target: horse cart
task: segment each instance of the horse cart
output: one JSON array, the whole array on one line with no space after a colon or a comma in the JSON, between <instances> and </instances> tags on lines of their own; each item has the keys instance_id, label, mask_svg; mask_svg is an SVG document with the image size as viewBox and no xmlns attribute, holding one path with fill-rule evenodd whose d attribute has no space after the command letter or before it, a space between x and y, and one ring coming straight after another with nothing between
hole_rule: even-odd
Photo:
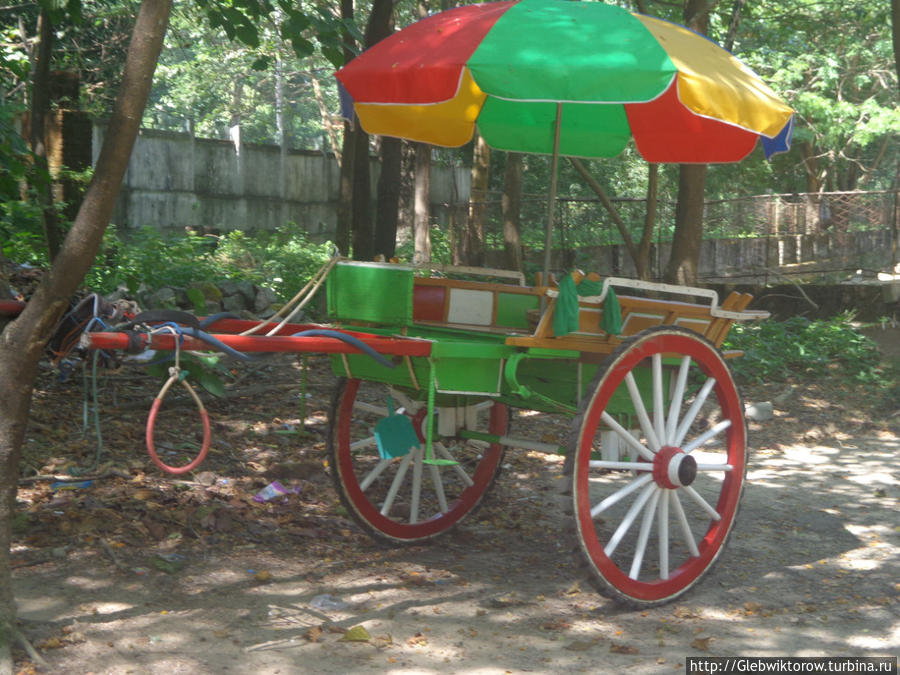
<instances>
[{"instance_id":1,"label":"horse cart","mask_svg":"<svg viewBox=\"0 0 900 675\"><path fill-rule=\"evenodd\" d=\"M129 329L84 333L83 343L92 349L255 352L327 353L339 381L330 412L329 465L339 496L359 525L374 537L392 543L423 542L447 532L479 507L498 476L507 447L564 454L575 539L592 578L601 592L634 607L668 602L690 589L717 561L734 523L746 471L747 436L743 404L726 361L736 354L719 351L733 322L766 317L766 312L746 310L752 296L734 292L722 301L710 290L572 273L560 282L525 286L521 277L505 272L467 269L462 276L399 264L334 261L315 285L326 278L329 325L261 322L219 317L174 327L171 321L139 321ZM513 409L559 414L571 419L570 435L559 442L516 436ZM167 388L184 380L175 367L171 378L153 404L146 437L153 461L174 473L193 469L202 457L181 468L164 465L153 449L153 417ZM195 393L205 423L204 455L209 441L209 422Z\"/></svg>"}]
</instances>

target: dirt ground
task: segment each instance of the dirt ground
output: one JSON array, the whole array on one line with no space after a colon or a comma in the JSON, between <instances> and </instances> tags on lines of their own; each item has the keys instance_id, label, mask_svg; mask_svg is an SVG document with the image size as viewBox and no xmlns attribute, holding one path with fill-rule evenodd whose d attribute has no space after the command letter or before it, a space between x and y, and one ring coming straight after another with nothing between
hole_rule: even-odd
<instances>
[{"instance_id":1,"label":"dirt ground","mask_svg":"<svg viewBox=\"0 0 900 675\"><path fill-rule=\"evenodd\" d=\"M101 378L99 396L103 450L95 467L97 440L93 428L84 434L84 409L91 410L80 373L62 383L47 369L35 399L13 548L14 584L23 629L49 665L37 666L23 651L18 654L21 673L252 673L260 675L302 673L684 673L686 656L897 655L900 651L900 525L898 517L900 422L897 400L875 398L865 386L827 375L797 374L791 382L743 387L745 402L773 401L775 418L750 425L752 456L736 530L717 567L692 592L673 604L642 611L623 609L595 592L577 573L572 541L566 538L560 458L531 452L509 451L498 483L477 515L433 545L388 549L373 542L345 515L323 466L326 413L333 381L323 359L312 359L305 429L300 422L301 377L295 362L284 359L240 371L225 400L209 402L214 438L212 454L196 472L178 477L165 476L148 461L143 444L143 423L159 382L132 368ZM516 435L565 437L567 422L538 415L513 418ZM274 478L299 488L299 493L259 505L251 497ZM88 467L91 485L55 490L49 478L74 467ZM900 328L872 334L888 351L900 346Z\"/></svg>"}]
</instances>

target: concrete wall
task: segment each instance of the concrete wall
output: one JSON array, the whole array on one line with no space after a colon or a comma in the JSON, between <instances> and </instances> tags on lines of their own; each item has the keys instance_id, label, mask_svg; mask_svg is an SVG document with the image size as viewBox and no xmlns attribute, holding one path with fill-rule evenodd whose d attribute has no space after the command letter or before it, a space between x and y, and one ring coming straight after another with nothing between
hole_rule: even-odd
<instances>
[{"instance_id":1,"label":"concrete wall","mask_svg":"<svg viewBox=\"0 0 900 675\"><path fill-rule=\"evenodd\" d=\"M238 154L230 141L193 138L190 134L142 130L137 139L112 221L125 229L151 225L165 229L190 227L222 230L243 229L272 229L289 221L296 222L309 232L313 240L322 241L333 238L336 225L340 170L334 156L322 152L292 150L286 153L283 185L281 175L281 158L278 146L244 144ZM448 202L459 200L468 201L470 179L469 170L433 166L431 198L433 211L438 217ZM102 142L105 127L94 125L92 144L95 162ZM374 197L380 165L373 158L371 169Z\"/></svg>"}]
</instances>

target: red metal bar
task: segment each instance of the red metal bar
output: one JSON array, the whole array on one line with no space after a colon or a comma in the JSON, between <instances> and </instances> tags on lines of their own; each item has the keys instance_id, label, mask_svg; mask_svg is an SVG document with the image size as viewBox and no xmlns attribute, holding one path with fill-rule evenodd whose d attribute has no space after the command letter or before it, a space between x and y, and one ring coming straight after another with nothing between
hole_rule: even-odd
<instances>
[{"instance_id":1,"label":"red metal bar","mask_svg":"<svg viewBox=\"0 0 900 675\"><path fill-rule=\"evenodd\" d=\"M217 333L212 335L227 346L242 352L340 353L363 353L355 347L335 338L308 336L304 337L239 335ZM360 339L382 355L427 356L431 353L431 341L378 336L364 333L349 333ZM92 349L124 350L129 348L129 334L114 332L93 332L82 335L85 346ZM175 350L176 336L169 333L142 334L137 334L142 349ZM202 340L184 335L180 349L194 351L215 351L215 347Z\"/></svg>"}]
</instances>

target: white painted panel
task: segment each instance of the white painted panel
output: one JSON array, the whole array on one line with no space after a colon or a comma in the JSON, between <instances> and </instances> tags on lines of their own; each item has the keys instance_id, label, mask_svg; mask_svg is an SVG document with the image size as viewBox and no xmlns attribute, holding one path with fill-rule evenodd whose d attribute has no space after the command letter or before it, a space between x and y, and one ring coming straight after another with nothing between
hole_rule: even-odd
<instances>
[{"instance_id":1,"label":"white painted panel","mask_svg":"<svg viewBox=\"0 0 900 675\"><path fill-rule=\"evenodd\" d=\"M448 323L490 326L493 312L493 294L487 291L450 288L450 305L448 315Z\"/></svg>"}]
</instances>

